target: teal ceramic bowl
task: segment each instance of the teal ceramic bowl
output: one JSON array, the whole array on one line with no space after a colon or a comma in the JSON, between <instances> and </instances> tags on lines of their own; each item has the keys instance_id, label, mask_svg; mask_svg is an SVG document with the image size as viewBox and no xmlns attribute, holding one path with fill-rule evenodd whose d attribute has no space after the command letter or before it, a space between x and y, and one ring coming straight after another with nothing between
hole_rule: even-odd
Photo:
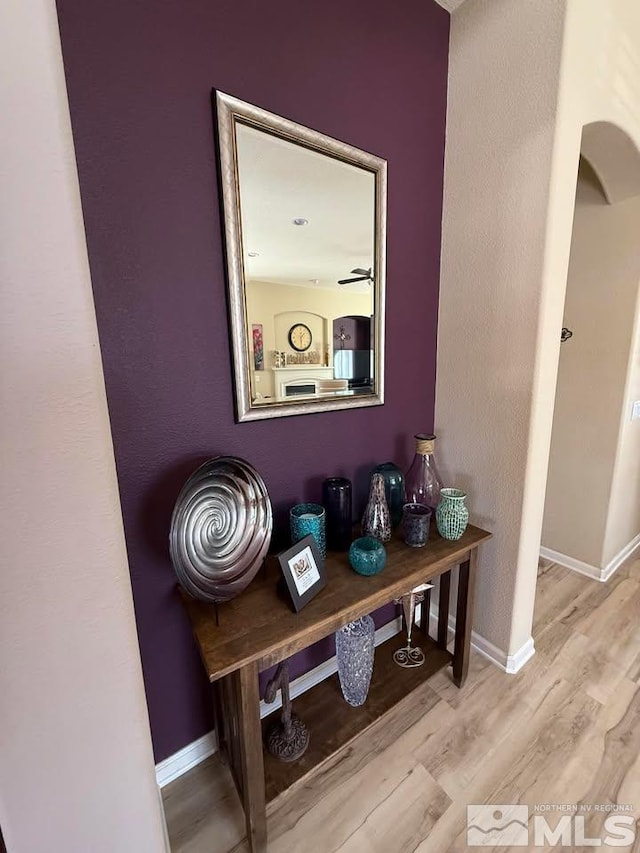
<instances>
[{"instance_id":1,"label":"teal ceramic bowl","mask_svg":"<svg viewBox=\"0 0 640 853\"><path fill-rule=\"evenodd\" d=\"M384 567L386 563L386 551L383 544L378 540L372 537L362 537L355 540L351 545L349 551L349 560L352 567L356 572L362 575L369 576L379 573Z\"/></svg>"}]
</instances>

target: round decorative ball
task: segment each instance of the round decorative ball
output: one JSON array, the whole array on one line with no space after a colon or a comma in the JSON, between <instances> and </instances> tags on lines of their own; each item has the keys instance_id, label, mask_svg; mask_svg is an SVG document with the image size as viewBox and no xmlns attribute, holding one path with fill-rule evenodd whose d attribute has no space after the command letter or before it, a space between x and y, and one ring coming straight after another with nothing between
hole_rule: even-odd
<instances>
[{"instance_id":1,"label":"round decorative ball","mask_svg":"<svg viewBox=\"0 0 640 853\"><path fill-rule=\"evenodd\" d=\"M349 560L352 567L357 573L366 576L370 576L379 573L384 567L386 563L386 551L383 544L378 540L372 537L362 537L355 540L351 545L349 549Z\"/></svg>"}]
</instances>

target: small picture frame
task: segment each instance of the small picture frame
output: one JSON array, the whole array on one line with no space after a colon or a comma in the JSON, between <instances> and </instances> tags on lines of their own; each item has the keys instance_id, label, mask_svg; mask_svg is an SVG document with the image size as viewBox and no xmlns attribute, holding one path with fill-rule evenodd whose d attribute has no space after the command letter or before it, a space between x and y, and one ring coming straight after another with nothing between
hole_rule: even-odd
<instances>
[{"instance_id":1,"label":"small picture frame","mask_svg":"<svg viewBox=\"0 0 640 853\"><path fill-rule=\"evenodd\" d=\"M326 579L324 571L323 562L314 537L310 534L279 555L278 558L294 608L298 613L326 584Z\"/></svg>"}]
</instances>

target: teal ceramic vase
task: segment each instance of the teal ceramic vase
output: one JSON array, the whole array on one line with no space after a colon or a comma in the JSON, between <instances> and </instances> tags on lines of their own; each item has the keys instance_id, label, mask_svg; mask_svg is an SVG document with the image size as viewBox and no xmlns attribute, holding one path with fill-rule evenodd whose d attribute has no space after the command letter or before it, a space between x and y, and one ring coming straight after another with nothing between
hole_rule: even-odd
<instances>
[{"instance_id":1,"label":"teal ceramic vase","mask_svg":"<svg viewBox=\"0 0 640 853\"><path fill-rule=\"evenodd\" d=\"M381 474L384 480L385 495L390 513L392 527L397 526L403 518L403 508L405 501L405 496L404 475L400 468L392 462L386 462L376 466L373 472Z\"/></svg>"},{"instance_id":2,"label":"teal ceramic vase","mask_svg":"<svg viewBox=\"0 0 640 853\"><path fill-rule=\"evenodd\" d=\"M460 490L452 488L442 488L440 494L440 500L436 512L436 521L438 532L446 540L459 540L466 529L468 523L469 513L465 503L466 493Z\"/></svg>"}]
</instances>

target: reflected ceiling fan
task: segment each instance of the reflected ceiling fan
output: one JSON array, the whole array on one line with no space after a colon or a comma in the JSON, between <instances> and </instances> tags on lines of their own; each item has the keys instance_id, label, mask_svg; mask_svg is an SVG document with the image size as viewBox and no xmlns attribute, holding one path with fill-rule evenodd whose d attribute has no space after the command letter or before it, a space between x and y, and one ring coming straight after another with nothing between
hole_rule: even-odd
<instances>
[{"instance_id":1,"label":"reflected ceiling fan","mask_svg":"<svg viewBox=\"0 0 640 853\"><path fill-rule=\"evenodd\" d=\"M344 279L338 281L338 285L345 285L367 280L373 284L374 280L371 266L369 269L355 268L350 272L357 277Z\"/></svg>"}]
</instances>

